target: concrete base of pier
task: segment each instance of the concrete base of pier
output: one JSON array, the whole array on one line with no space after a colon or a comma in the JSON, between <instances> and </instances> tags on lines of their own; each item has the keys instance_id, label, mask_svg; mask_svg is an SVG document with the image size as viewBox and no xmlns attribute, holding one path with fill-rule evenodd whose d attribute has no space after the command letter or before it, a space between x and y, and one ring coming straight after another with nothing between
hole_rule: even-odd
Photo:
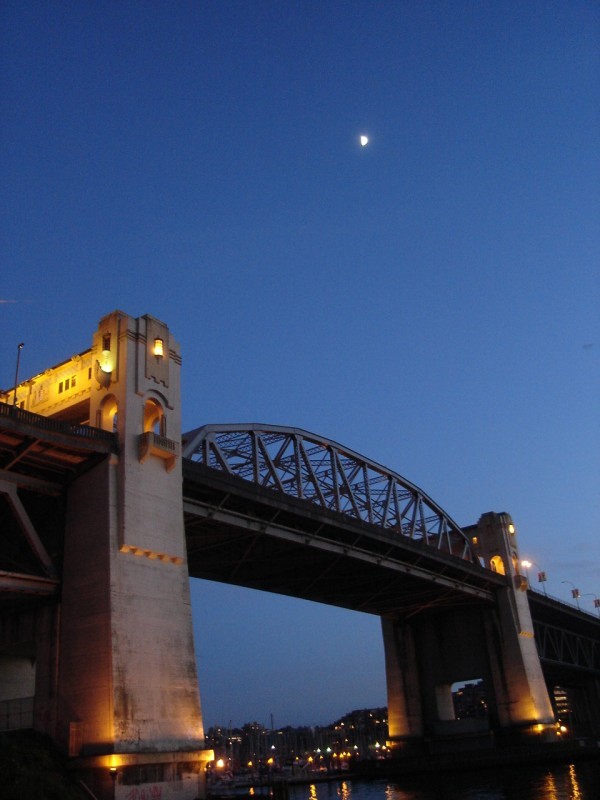
<instances>
[{"instance_id":1,"label":"concrete base of pier","mask_svg":"<svg viewBox=\"0 0 600 800\"><path fill-rule=\"evenodd\" d=\"M75 778L79 781L99 800L129 800L133 798L150 798L160 800L167 797L171 800L194 800L206 796L206 766L214 757L213 750L200 750L196 751L168 753L142 753L81 758L71 760L69 767Z\"/></svg>"}]
</instances>

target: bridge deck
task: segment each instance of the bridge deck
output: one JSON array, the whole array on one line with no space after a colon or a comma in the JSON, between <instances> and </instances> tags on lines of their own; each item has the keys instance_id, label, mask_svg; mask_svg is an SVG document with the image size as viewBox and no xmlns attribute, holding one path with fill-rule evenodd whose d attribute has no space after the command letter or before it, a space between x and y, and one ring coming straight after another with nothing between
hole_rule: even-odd
<instances>
[{"instance_id":1,"label":"bridge deck","mask_svg":"<svg viewBox=\"0 0 600 800\"><path fill-rule=\"evenodd\" d=\"M494 590L505 584L506 579L479 566L409 539L399 534L261 487L239 478L184 459L184 511L190 576L197 577L278 593L380 615L400 611L408 615L428 607L492 601Z\"/></svg>"},{"instance_id":2,"label":"bridge deck","mask_svg":"<svg viewBox=\"0 0 600 800\"><path fill-rule=\"evenodd\" d=\"M116 449L117 439L115 434L86 425L75 424L38 415L4 403L0 403L0 474L2 479L31 490L55 494L60 493L61 487L76 475Z\"/></svg>"}]
</instances>

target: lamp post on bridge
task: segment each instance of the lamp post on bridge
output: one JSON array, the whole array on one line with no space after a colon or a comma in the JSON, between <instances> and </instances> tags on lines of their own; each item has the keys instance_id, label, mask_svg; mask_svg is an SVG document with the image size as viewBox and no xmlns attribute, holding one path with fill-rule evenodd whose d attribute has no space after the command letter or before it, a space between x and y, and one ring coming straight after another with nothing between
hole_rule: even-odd
<instances>
[{"instance_id":1,"label":"lamp post on bridge","mask_svg":"<svg viewBox=\"0 0 600 800\"><path fill-rule=\"evenodd\" d=\"M15 380L14 397L13 404L16 408L17 404L17 393L18 377L21 351L24 346L24 342L18 343L16 365Z\"/></svg>"},{"instance_id":2,"label":"lamp post on bridge","mask_svg":"<svg viewBox=\"0 0 600 800\"><path fill-rule=\"evenodd\" d=\"M562 581L560 582L564 584L568 584L572 587L571 592L573 599L575 599L576 603L578 609L580 609L579 601L580 595L579 589L575 587L573 583L569 581Z\"/></svg>"},{"instance_id":3,"label":"lamp post on bridge","mask_svg":"<svg viewBox=\"0 0 600 800\"><path fill-rule=\"evenodd\" d=\"M545 583L547 579L546 574L536 563L528 560L521 560L521 566L525 569L528 586L528 588L531 588L529 576L529 569L533 566L537 567L538 573L538 582L542 583L542 587L545 595L547 596L547 592L546 590Z\"/></svg>"}]
</instances>

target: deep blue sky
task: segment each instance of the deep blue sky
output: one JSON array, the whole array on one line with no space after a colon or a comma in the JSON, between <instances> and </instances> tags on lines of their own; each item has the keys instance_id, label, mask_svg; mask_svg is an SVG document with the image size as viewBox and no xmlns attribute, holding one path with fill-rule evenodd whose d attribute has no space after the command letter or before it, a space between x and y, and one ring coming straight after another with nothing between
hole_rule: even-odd
<instances>
[{"instance_id":1,"label":"deep blue sky","mask_svg":"<svg viewBox=\"0 0 600 800\"><path fill-rule=\"evenodd\" d=\"M210 422L264 422L296 426L327 436L401 473L422 488L463 525L489 510L511 512L519 530L521 553L546 569L548 593L568 600L572 581L584 593L600 595L599 467L600 5L584 1L242 2L46 2L6 0L1 4L0 386L12 386L17 343L25 340L20 375L32 375L88 347L99 318L117 307L136 317L147 312L167 322L182 344L185 430ZM194 580L192 587L205 723L274 722L278 725L327 722L353 708L386 704L378 619Z\"/></svg>"}]
</instances>

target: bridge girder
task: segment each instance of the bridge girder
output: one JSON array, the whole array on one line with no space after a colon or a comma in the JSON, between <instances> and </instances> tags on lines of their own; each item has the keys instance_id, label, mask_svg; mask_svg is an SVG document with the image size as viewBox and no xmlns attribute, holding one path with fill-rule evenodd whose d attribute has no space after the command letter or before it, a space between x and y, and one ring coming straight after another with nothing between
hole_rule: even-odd
<instances>
[{"instance_id":1,"label":"bridge girder","mask_svg":"<svg viewBox=\"0 0 600 800\"><path fill-rule=\"evenodd\" d=\"M562 629L556 626L539 622L534 625L539 656L542 662L580 669L600 674L600 639L588 637Z\"/></svg>"},{"instance_id":2,"label":"bridge girder","mask_svg":"<svg viewBox=\"0 0 600 800\"><path fill-rule=\"evenodd\" d=\"M540 659L547 674L569 676L577 673L600 676L600 619L596 616L534 591L529 591L528 596L533 618L536 643Z\"/></svg>"}]
</instances>

